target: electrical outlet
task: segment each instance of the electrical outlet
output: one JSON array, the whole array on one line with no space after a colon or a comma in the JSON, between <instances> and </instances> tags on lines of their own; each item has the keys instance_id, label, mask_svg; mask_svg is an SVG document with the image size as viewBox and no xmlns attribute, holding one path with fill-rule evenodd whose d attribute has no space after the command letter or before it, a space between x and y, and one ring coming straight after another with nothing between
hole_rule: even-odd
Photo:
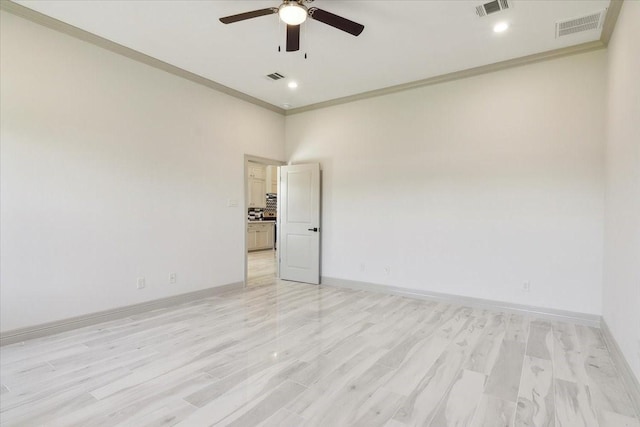
<instances>
[{"instance_id":1,"label":"electrical outlet","mask_svg":"<svg viewBox=\"0 0 640 427\"><path fill-rule=\"evenodd\" d=\"M139 277L137 280L137 289L141 289L145 288L146 284L145 279L144 277Z\"/></svg>"},{"instance_id":2,"label":"electrical outlet","mask_svg":"<svg viewBox=\"0 0 640 427\"><path fill-rule=\"evenodd\" d=\"M523 291L526 292L530 292L531 288L531 283L527 281L523 283Z\"/></svg>"},{"instance_id":3,"label":"electrical outlet","mask_svg":"<svg viewBox=\"0 0 640 427\"><path fill-rule=\"evenodd\" d=\"M170 275L169 282L170 284L174 284L177 283L177 274L175 273L171 273Z\"/></svg>"}]
</instances>

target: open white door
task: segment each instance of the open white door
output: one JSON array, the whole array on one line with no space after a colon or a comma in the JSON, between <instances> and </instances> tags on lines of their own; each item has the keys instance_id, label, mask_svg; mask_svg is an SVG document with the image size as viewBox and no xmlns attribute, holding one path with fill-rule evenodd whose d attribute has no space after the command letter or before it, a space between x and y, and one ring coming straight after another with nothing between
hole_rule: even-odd
<instances>
[{"instance_id":1,"label":"open white door","mask_svg":"<svg viewBox=\"0 0 640 427\"><path fill-rule=\"evenodd\" d=\"M280 187L278 192L279 252L280 265L279 270L281 279L315 284L319 284L320 278L320 179L320 169L319 164L304 164L302 165L283 166L279 167Z\"/></svg>"}]
</instances>

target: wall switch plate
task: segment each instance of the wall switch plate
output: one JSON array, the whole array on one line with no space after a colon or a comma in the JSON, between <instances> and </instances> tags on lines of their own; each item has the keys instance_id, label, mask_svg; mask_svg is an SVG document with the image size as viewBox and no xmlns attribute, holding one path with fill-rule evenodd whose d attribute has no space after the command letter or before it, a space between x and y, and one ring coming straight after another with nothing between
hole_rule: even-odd
<instances>
[{"instance_id":1,"label":"wall switch plate","mask_svg":"<svg viewBox=\"0 0 640 427\"><path fill-rule=\"evenodd\" d=\"M170 284L174 284L177 283L177 274L175 273L171 273L170 276L169 280Z\"/></svg>"},{"instance_id":2,"label":"wall switch plate","mask_svg":"<svg viewBox=\"0 0 640 427\"><path fill-rule=\"evenodd\" d=\"M530 292L531 288L531 283L527 281L523 283L523 291L526 292Z\"/></svg>"},{"instance_id":3,"label":"wall switch plate","mask_svg":"<svg viewBox=\"0 0 640 427\"><path fill-rule=\"evenodd\" d=\"M227 204L228 207L237 207L238 205L238 200L236 199L228 199Z\"/></svg>"},{"instance_id":4,"label":"wall switch plate","mask_svg":"<svg viewBox=\"0 0 640 427\"><path fill-rule=\"evenodd\" d=\"M145 279L144 277L141 277L137 279L137 289L141 289L145 288L146 284Z\"/></svg>"}]
</instances>

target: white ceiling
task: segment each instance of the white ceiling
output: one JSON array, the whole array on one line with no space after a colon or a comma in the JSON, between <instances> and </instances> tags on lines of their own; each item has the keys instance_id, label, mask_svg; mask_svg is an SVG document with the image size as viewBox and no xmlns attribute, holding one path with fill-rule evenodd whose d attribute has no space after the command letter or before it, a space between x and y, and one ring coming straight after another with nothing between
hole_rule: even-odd
<instances>
[{"instance_id":1,"label":"white ceiling","mask_svg":"<svg viewBox=\"0 0 640 427\"><path fill-rule=\"evenodd\" d=\"M555 22L597 12L609 6L609 0L513 0L511 9L480 18L475 14L475 7L487 1L450 0L446 1L318 0L310 4L365 25L364 33L356 37L311 19L302 26L300 52L284 53L285 29L275 14L227 25L218 22L220 17L262 8L279 6L279 0L228 0L90 0L16 0L22 5L282 108L286 104L294 108L493 63L600 39L601 30L593 30L555 39ZM493 24L502 21L509 23L510 29L498 35L492 31ZM263 76L276 71L286 76L285 80L271 82ZM286 86L289 79L299 82L299 88L293 91Z\"/></svg>"}]
</instances>

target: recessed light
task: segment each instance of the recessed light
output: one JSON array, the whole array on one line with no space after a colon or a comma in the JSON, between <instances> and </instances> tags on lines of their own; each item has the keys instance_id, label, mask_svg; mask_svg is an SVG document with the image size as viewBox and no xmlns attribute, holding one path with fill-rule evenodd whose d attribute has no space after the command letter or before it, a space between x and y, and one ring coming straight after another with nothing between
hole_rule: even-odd
<instances>
[{"instance_id":1,"label":"recessed light","mask_svg":"<svg viewBox=\"0 0 640 427\"><path fill-rule=\"evenodd\" d=\"M286 103L281 105L283 106L283 107L288 109L289 108L291 107L291 104Z\"/></svg>"},{"instance_id":2,"label":"recessed light","mask_svg":"<svg viewBox=\"0 0 640 427\"><path fill-rule=\"evenodd\" d=\"M288 84L288 87L291 89L296 89L298 87L298 83L294 81L290 81Z\"/></svg>"},{"instance_id":3,"label":"recessed light","mask_svg":"<svg viewBox=\"0 0 640 427\"><path fill-rule=\"evenodd\" d=\"M502 22L496 24L493 29L494 32L499 33L506 31L509 27L508 23L504 22Z\"/></svg>"}]
</instances>

